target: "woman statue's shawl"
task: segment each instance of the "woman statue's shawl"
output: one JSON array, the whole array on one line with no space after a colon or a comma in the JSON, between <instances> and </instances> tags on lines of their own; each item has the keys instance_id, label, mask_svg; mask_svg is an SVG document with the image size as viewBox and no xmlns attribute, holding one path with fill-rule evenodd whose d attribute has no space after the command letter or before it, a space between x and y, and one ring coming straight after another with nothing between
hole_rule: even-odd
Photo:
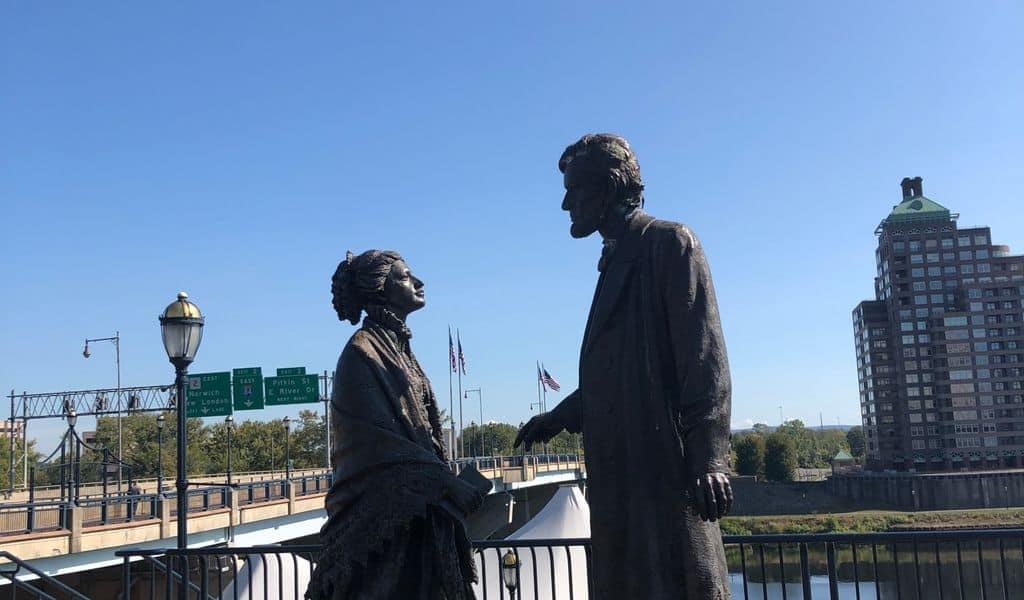
<instances>
[{"instance_id":1,"label":"woman statue's shawl","mask_svg":"<svg viewBox=\"0 0 1024 600\"><path fill-rule=\"evenodd\" d=\"M353 565L366 565L372 554L381 552L385 544L402 536L415 518L427 517L428 509L439 506L446 481L454 476L444 459L439 435L433 435L432 419L440 427L434 395L411 351L401 350L409 342L367 318L362 328L355 333L340 356L331 400L334 431L334 481L326 500L328 520L321 530L325 551L318 569L324 571L312 584L344 586L350 581ZM443 561L456 568L461 564L463 573L474 573L468 541L458 561ZM468 540L459 518L453 518L459 540ZM460 573L440 573L450 581L464 579Z\"/></svg>"}]
</instances>

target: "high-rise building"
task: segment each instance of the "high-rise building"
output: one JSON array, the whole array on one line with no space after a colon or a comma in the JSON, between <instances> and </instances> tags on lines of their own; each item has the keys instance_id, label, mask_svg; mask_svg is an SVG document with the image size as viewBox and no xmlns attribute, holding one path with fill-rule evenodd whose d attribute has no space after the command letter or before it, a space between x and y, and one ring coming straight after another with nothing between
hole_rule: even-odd
<instances>
[{"instance_id":1,"label":"high-rise building","mask_svg":"<svg viewBox=\"0 0 1024 600\"><path fill-rule=\"evenodd\" d=\"M918 177L901 181L903 199L877 227L875 300L863 301L852 310L862 418L866 439L866 466L870 470L929 471L1024 467L1024 307L1024 255L1011 256L1007 246L993 244L989 227L958 227L956 214L922 194L922 179Z\"/></svg>"}]
</instances>

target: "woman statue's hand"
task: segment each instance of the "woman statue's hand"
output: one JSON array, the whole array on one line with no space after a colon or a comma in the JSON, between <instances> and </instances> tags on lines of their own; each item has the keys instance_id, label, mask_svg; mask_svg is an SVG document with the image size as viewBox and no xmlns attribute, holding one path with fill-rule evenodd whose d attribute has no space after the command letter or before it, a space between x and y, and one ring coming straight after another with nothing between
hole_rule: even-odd
<instances>
[{"instance_id":1,"label":"woman statue's hand","mask_svg":"<svg viewBox=\"0 0 1024 600\"><path fill-rule=\"evenodd\" d=\"M445 498L451 502L455 507L466 515L476 511L482 504L485 496L469 484L453 476L445 492Z\"/></svg>"}]
</instances>

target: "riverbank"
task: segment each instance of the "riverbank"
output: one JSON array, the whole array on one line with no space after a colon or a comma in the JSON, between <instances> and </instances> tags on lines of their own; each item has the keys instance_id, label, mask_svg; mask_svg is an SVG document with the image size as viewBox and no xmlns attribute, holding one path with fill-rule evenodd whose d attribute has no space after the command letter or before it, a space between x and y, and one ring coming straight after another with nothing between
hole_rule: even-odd
<instances>
[{"instance_id":1,"label":"riverbank","mask_svg":"<svg viewBox=\"0 0 1024 600\"><path fill-rule=\"evenodd\" d=\"M804 515L749 516L727 517L722 520L721 526L724 534L733 535L788 533L860 533L911 530L933 530L952 529L1024 527L1024 507L1006 509L988 509L903 512L893 511L862 511L843 513Z\"/></svg>"}]
</instances>

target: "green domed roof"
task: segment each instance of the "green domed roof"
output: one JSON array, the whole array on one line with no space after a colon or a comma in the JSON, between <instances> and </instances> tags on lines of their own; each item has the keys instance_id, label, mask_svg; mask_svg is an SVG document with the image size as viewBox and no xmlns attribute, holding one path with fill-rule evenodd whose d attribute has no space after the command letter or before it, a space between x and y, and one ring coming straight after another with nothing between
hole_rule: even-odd
<instances>
[{"instance_id":1,"label":"green domed roof","mask_svg":"<svg viewBox=\"0 0 1024 600\"><path fill-rule=\"evenodd\" d=\"M904 223L917 221L941 219L949 220L951 216L950 210L924 196L917 196L906 199L894 208L885 221L889 223Z\"/></svg>"}]
</instances>

